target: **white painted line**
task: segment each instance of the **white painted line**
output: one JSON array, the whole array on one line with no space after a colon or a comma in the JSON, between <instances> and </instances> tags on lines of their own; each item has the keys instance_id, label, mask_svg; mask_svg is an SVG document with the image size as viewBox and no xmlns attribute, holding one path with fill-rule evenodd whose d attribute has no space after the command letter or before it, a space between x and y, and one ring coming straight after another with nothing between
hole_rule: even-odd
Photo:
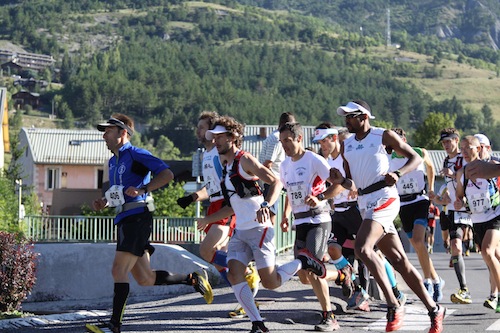
<instances>
[{"instance_id":1,"label":"white painted line","mask_svg":"<svg viewBox=\"0 0 500 333\"><path fill-rule=\"evenodd\" d=\"M485 330L487 331L500 331L500 319L497 320L491 325Z\"/></svg>"},{"instance_id":2,"label":"white painted line","mask_svg":"<svg viewBox=\"0 0 500 333\"><path fill-rule=\"evenodd\" d=\"M420 331L427 330L430 326L430 321L427 309L420 305L405 305L405 313L403 325L398 331ZM383 317L376 321L365 327L364 326L364 330L369 331L385 331L387 320L385 314ZM445 318L457 310L451 309L447 309Z\"/></svg>"}]
</instances>

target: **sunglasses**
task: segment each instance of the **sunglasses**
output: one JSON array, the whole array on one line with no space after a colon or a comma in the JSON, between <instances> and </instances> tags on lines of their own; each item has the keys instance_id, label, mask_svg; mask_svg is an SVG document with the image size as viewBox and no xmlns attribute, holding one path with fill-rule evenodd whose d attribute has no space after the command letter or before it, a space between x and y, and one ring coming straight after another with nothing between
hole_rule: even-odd
<instances>
[{"instance_id":1,"label":"sunglasses","mask_svg":"<svg viewBox=\"0 0 500 333\"><path fill-rule=\"evenodd\" d=\"M345 118L348 119L352 119L360 116L364 114L362 113L353 113L346 115Z\"/></svg>"}]
</instances>

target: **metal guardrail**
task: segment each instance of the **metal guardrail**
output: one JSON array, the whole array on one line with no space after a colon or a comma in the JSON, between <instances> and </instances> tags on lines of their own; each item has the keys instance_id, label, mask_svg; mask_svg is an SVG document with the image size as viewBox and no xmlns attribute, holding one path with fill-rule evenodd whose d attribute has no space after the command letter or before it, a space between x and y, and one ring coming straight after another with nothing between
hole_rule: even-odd
<instances>
[{"instance_id":1,"label":"metal guardrail","mask_svg":"<svg viewBox=\"0 0 500 333\"><path fill-rule=\"evenodd\" d=\"M26 235L35 242L116 242L116 237L115 227L113 221L113 217L105 216L90 217L84 216L63 216L46 215L42 216L26 216L24 220ZM203 240L205 234L197 229L195 218L177 217L154 217L151 238L151 242L177 244L183 244L187 243L198 244ZM294 231L284 233L279 226L282 215L282 209L278 209L277 219L277 225L275 228L275 243L278 254L293 248L295 237ZM284 203L284 197L283 195L280 204Z\"/></svg>"}]
</instances>

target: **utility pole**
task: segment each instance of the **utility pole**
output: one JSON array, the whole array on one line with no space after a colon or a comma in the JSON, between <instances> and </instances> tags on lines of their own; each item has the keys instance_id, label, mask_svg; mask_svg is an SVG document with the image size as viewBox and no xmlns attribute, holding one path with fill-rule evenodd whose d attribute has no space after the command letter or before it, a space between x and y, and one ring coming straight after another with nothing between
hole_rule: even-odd
<instances>
[{"instance_id":1,"label":"utility pole","mask_svg":"<svg viewBox=\"0 0 500 333\"><path fill-rule=\"evenodd\" d=\"M386 33L386 46L387 48L391 46L391 35L390 18L390 10L388 7L386 13L387 19L386 17L387 22Z\"/></svg>"}]
</instances>

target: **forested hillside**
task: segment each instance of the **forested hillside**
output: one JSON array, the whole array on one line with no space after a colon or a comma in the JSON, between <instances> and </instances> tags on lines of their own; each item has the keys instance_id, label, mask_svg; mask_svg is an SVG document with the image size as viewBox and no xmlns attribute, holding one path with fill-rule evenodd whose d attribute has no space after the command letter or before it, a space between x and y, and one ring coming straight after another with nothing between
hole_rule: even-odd
<instances>
[{"instance_id":1,"label":"forested hillside","mask_svg":"<svg viewBox=\"0 0 500 333\"><path fill-rule=\"evenodd\" d=\"M344 22L365 21L367 12L384 13L385 1L216 1L208 2L152 0L93 1L89 0L73 1L53 0L49 1L11 1L0 6L0 39L7 40L30 51L53 55L58 60L56 72L34 74L62 84L60 88L41 92L47 106L53 101L58 117L77 121L66 121L64 126L91 126L114 112L123 112L134 116L142 126L142 139L152 146L169 139L187 156L196 146L192 129L200 111L208 109L231 115L248 124L275 124L280 112L292 111L303 124L312 125L327 120L340 125L342 119L335 115L335 107L355 98L365 98L372 106L377 119L387 126L400 126L413 134L434 113L451 115L450 122L466 133L483 132L491 136L498 130L488 105L476 109L468 107L458 98L437 99L413 84L411 78L438 79L446 69L442 62L446 60L493 72L491 80L498 80L498 52L478 44L468 44L466 40L440 41L437 36L413 35L395 27L393 42L401 45L400 50L385 46L386 41L378 19L374 19L374 27L356 31ZM404 50L425 54L424 61L404 58L398 53ZM400 10L412 3L398 1ZM8 86L11 93L19 88Z\"/></svg>"}]
</instances>

